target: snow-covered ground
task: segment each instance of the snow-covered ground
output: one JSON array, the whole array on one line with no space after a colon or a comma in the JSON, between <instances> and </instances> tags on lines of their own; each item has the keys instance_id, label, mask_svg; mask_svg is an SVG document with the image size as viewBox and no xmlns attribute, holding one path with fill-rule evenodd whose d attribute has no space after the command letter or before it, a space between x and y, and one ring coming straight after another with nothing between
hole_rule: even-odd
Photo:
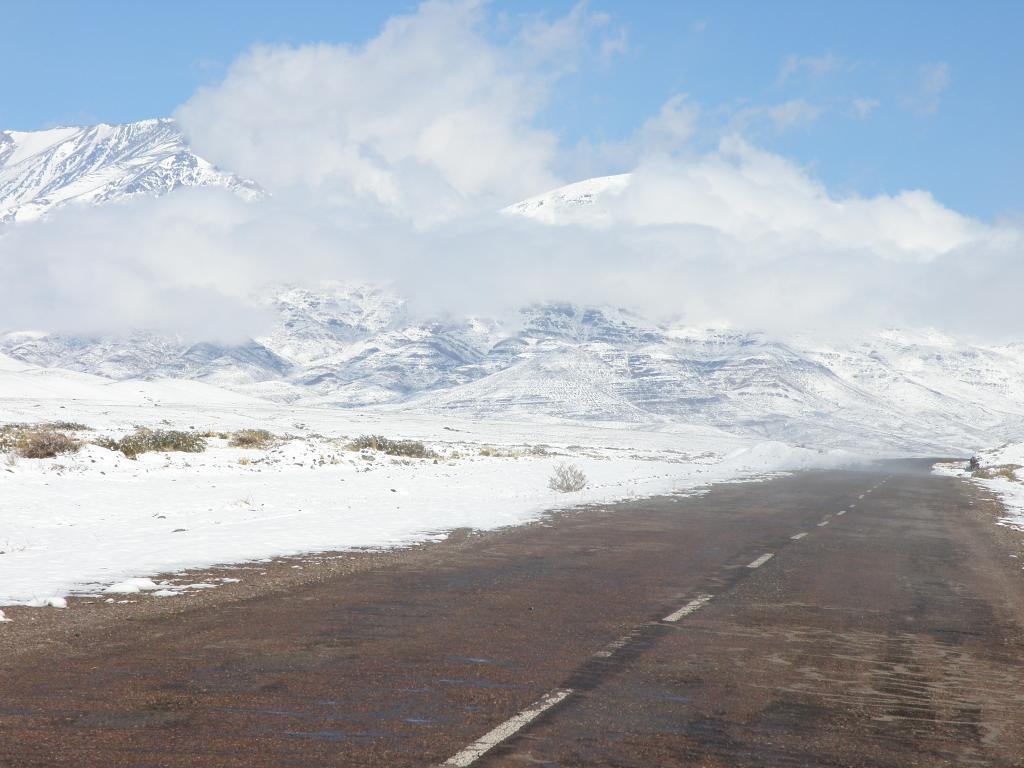
<instances>
[{"instance_id":1,"label":"snow-covered ground","mask_svg":"<svg viewBox=\"0 0 1024 768\"><path fill-rule=\"evenodd\" d=\"M1024 443L1016 442L975 454L979 467L975 470L970 469L967 462L954 462L935 465L934 471L939 474L967 479L996 493L1002 502L1007 513L999 520L1000 524L1020 530L1024 530Z\"/></svg>"},{"instance_id":2,"label":"snow-covered ground","mask_svg":"<svg viewBox=\"0 0 1024 768\"><path fill-rule=\"evenodd\" d=\"M214 436L206 453L146 453L134 460L89 443L78 452L50 459L0 458L0 604L62 605L65 595L154 590L156 582L138 581L159 573L276 556L328 550L391 547L436 539L457 528L491 529L537 519L547 509L664 493L691 492L707 484L802 467L836 465L854 460L849 453L804 449L727 434L706 426L644 431L633 425L599 427L493 421L486 423L424 415L288 407L188 381L114 382L84 374L33 367L0 359L0 423L74 421L91 427L79 437L120 436L138 426L220 432L258 427L279 437L268 449L236 449ZM347 449L350 440L364 433L424 441L438 458L410 459ZM585 491L564 494L548 489L547 481L558 461L577 464L590 480Z\"/></svg>"}]
</instances>

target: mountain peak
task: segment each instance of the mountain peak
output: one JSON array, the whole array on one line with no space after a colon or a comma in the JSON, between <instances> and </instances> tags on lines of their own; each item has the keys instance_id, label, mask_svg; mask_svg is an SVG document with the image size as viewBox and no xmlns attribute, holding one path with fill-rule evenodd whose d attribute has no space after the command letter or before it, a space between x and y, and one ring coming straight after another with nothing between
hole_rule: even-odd
<instances>
[{"instance_id":1,"label":"mountain peak","mask_svg":"<svg viewBox=\"0 0 1024 768\"><path fill-rule=\"evenodd\" d=\"M260 196L262 191L255 183L220 169L191 152L176 121L166 118L154 118L125 124L60 127L37 131L0 131L0 223L37 219L57 207L71 203L96 203L127 197L141 193L161 195L181 186L220 186L248 197Z\"/></svg>"}]
</instances>

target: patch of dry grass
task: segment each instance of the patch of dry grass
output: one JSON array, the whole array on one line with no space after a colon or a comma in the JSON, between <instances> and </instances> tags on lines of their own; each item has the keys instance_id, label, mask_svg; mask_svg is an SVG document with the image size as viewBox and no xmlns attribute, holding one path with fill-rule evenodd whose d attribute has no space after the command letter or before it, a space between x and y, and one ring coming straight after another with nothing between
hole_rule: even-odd
<instances>
[{"instance_id":1,"label":"patch of dry grass","mask_svg":"<svg viewBox=\"0 0 1024 768\"><path fill-rule=\"evenodd\" d=\"M95 444L108 449L120 451L129 459L135 459L141 454L149 452L177 452L200 453L206 450L207 442L199 433L175 430L150 429L145 427L137 427L135 431L119 439L103 437L96 440Z\"/></svg>"},{"instance_id":2,"label":"patch of dry grass","mask_svg":"<svg viewBox=\"0 0 1024 768\"><path fill-rule=\"evenodd\" d=\"M234 432L229 439L229 446L239 448L265 449L271 446L275 439L273 434L266 430L260 429L247 429Z\"/></svg>"},{"instance_id":3,"label":"patch of dry grass","mask_svg":"<svg viewBox=\"0 0 1024 768\"><path fill-rule=\"evenodd\" d=\"M393 440L379 435L362 435L348 444L348 449L353 451L370 450L394 456L402 456L412 458L436 458L436 454L419 441L407 440Z\"/></svg>"},{"instance_id":4,"label":"patch of dry grass","mask_svg":"<svg viewBox=\"0 0 1024 768\"><path fill-rule=\"evenodd\" d=\"M982 467L973 471L973 477L981 479L1004 479L1017 482L1016 472L1021 469L1021 465L1013 464L1005 464L986 467Z\"/></svg>"},{"instance_id":5,"label":"patch of dry grass","mask_svg":"<svg viewBox=\"0 0 1024 768\"><path fill-rule=\"evenodd\" d=\"M84 425L68 422L54 422L39 425L9 424L0 427L0 452L13 456L32 459L52 458L59 455L76 452L83 443L72 435L68 434L67 430L87 429Z\"/></svg>"}]
</instances>

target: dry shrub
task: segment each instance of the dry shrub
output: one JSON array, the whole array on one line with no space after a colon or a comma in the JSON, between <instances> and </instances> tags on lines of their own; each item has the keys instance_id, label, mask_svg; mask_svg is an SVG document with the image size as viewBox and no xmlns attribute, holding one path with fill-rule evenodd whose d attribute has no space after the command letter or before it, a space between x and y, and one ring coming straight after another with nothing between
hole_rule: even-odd
<instances>
[{"instance_id":1,"label":"dry shrub","mask_svg":"<svg viewBox=\"0 0 1024 768\"><path fill-rule=\"evenodd\" d=\"M50 429L60 431L70 432L83 431L90 431L93 429L79 422L57 420L57 421L48 422L40 426Z\"/></svg>"},{"instance_id":2,"label":"dry shrub","mask_svg":"<svg viewBox=\"0 0 1024 768\"><path fill-rule=\"evenodd\" d=\"M972 476L982 479L1006 479L1012 481L1017 481L1016 471L1021 469L1021 465L1013 464L1006 464L975 469Z\"/></svg>"},{"instance_id":3,"label":"dry shrub","mask_svg":"<svg viewBox=\"0 0 1024 768\"><path fill-rule=\"evenodd\" d=\"M52 458L61 454L77 452L83 443L64 432L44 427L24 431L18 438L16 446L16 454L24 458L35 459Z\"/></svg>"},{"instance_id":4,"label":"dry shrub","mask_svg":"<svg viewBox=\"0 0 1024 768\"><path fill-rule=\"evenodd\" d=\"M67 422L56 422L48 424L31 425L22 423L13 423L0 426L0 452L10 457L19 456L25 458L51 458L61 454L75 452L80 448L82 443L71 435L67 434L63 427L72 427L76 429L86 429L83 425Z\"/></svg>"},{"instance_id":5,"label":"dry shrub","mask_svg":"<svg viewBox=\"0 0 1024 768\"><path fill-rule=\"evenodd\" d=\"M587 484L587 479L583 471L573 464L565 463L561 463L556 466L553 474L549 479L548 486L553 490L564 493L571 492L576 492L585 488Z\"/></svg>"},{"instance_id":6,"label":"dry shrub","mask_svg":"<svg viewBox=\"0 0 1024 768\"><path fill-rule=\"evenodd\" d=\"M264 449L269 447L273 444L274 438L273 434L266 430L258 429L247 429L245 430L238 430L231 435L229 443L230 447L245 448Z\"/></svg>"},{"instance_id":7,"label":"dry shrub","mask_svg":"<svg viewBox=\"0 0 1024 768\"><path fill-rule=\"evenodd\" d=\"M350 442L347 449L356 451L367 449L382 452L389 455L413 458L434 458L436 454L419 441L405 440L392 440L382 436L368 435L363 435Z\"/></svg>"},{"instance_id":8,"label":"dry shrub","mask_svg":"<svg viewBox=\"0 0 1024 768\"><path fill-rule=\"evenodd\" d=\"M177 452L200 453L206 450L207 442L199 433L186 431L153 429L138 427L135 431L118 440L108 437L98 438L94 443L108 449L121 451L127 458L134 459L140 454L150 452Z\"/></svg>"}]
</instances>

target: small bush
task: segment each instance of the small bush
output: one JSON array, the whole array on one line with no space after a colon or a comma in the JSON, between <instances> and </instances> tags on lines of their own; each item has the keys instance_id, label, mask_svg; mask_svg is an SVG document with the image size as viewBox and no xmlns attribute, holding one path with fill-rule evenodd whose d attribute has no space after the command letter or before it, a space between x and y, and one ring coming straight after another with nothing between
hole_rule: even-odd
<instances>
[{"instance_id":1,"label":"small bush","mask_svg":"<svg viewBox=\"0 0 1024 768\"><path fill-rule=\"evenodd\" d=\"M58 420L47 423L41 426L52 430L63 431L91 431L91 428L81 423L68 421L62 421Z\"/></svg>"},{"instance_id":2,"label":"small bush","mask_svg":"<svg viewBox=\"0 0 1024 768\"><path fill-rule=\"evenodd\" d=\"M1021 465L1010 464L987 467L980 467L974 470L973 475L980 479L1004 479L1012 481L1017 481L1016 472L1021 469Z\"/></svg>"},{"instance_id":3,"label":"small bush","mask_svg":"<svg viewBox=\"0 0 1024 768\"><path fill-rule=\"evenodd\" d=\"M150 452L177 452L200 453L206 450L207 442L199 433L174 430L162 430L139 427L132 433L118 440L108 437L96 439L95 444L108 449L121 451L127 458L134 459L140 454Z\"/></svg>"},{"instance_id":4,"label":"small bush","mask_svg":"<svg viewBox=\"0 0 1024 768\"><path fill-rule=\"evenodd\" d=\"M77 452L83 443L63 432L47 428L25 430L17 439L16 450L17 455L26 458L33 459L52 458L61 454Z\"/></svg>"},{"instance_id":5,"label":"small bush","mask_svg":"<svg viewBox=\"0 0 1024 768\"><path fill-rule=\"evenodd\" d=\"M216 438L225 440L229 440L232 436L230 433L221 431L207 430L197 433L204 438Z\"/></svg>"},{"instance_id":6,"label":"small bush","mask_svg":"<svg viewBox=\"0 0 1024 768\"><path fill-rule=\"evenodd\" d=\"M553 474L549 479L548 486L553 490L564 493L571 492L576 492L585 488L587 484L587 479L584 473L579 468L572 464L565 463L561 463L556 466Z\"/></svg>"},{"instance_id":7,"label":"small bush","mask_svg":"<svg viewBox=\"0 0 1024 768\"><path fill-rule=\"evenodd\" d=\"M29 429L29 425L16 423L0 426L0 452L8 453L12 453L16 452L19 438L23 433Z\"/></svg>"},{"instance_id":8,"label":"small bush","mask_svg":"<svg viewBox=\"0 0 1024 768\"><path fill-rule=\"evenodd\" d=\"M33 458L51 458L57 455L77 451L81 446L81 442L66 433L64 429L85 429L84 425L68 422L55 422L48 424L31 425L23 423L13 423L0 426L0 452L7 455L9 461L13 463L14 457Z\"/></svg>"},{"instance_id":9,"label":"small bush","mask_svg":"<svg viewBox=\"0 0 1024 768\"><path fill-rule=\"evenodd\" d=\"M258 429L238 430L231 435L229 443L230 447L245 448L264 449L270 447L274 440L273 434L266 430Z\"/></svg>"},{"instance_id":10,"label":"small bush","mask_svg":"<svg viewBox=\"0 0 1024 768\"><path fill-rule=\"evenodd\" d=\"M348 446L349 450L362 450L367 449L382 452L389 455L413 458L435 458L435 453L426 447L422 442L409 440L392 440L382 436L364 435L352 441Z\"/></svg>"}]
</instances>

